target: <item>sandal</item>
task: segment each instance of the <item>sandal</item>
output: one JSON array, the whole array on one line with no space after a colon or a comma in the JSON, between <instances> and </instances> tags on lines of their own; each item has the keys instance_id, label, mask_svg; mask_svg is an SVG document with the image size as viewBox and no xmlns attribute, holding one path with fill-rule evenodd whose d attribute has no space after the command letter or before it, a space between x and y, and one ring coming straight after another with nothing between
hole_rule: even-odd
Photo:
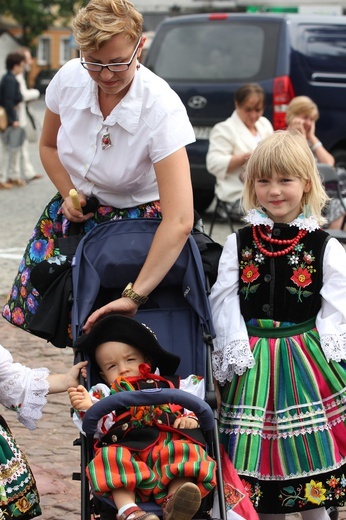
<instances>
[{"instance_id":1,"label":"sandal","mask_svg":"<svg viewBox=\"0 0 346 520\"><path fill-rule=\"evenodd\" d=\"M178 490L172 495L166 499L166 502L163 507L163 520L191 520L200 508L201 502L201 494L197 485L191 482L187 482L178 488Z\"/></svg>"},{"instance_id":2,"label":"sandal","mask_svg":"<svg viewBox=\"0 0 346 520\"><path fill-rule=\"evenodd\" d=\"M118 514L117 516L117 520L133 520L137 519L146 520L159 520L159 518L153 513L147 513L139 508L138 506L134 506L129 508L123 513L119 516ZM142 513L143 514L138 514L138 513Z\"/></svg>"}]
</instances>

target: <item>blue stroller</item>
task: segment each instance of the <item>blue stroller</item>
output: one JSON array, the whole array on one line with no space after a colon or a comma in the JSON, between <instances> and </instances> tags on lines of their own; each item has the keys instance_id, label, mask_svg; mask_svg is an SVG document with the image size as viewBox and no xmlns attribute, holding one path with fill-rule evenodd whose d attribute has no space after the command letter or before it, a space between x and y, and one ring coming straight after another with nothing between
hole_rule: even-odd
<instances>
[{"instance_id":1,"label":"blue stroller","mask_svg":"<svg viewBox=\"0 0 346 520\"><path fill-rule=\"evenodd\" d=\"M81 448L81 472L73 474L73 479L81 479L81 520L89 520L92 516L103 520L116 517L113 502L111 516L107 516L111 507L107 502L93 496L84 470L93 456L92 440L99 419L111 410L135 405L161 404L165 402L174 402L195 412L204 431L209 455L217 461L217 485L221 520L226 520L226 512L220 458L220 449L218 439L216 401L211 365L212 342L214 335L208 300L206 278L197 238L191 235L178 259L159 286L152 292L146 304L140 307L135 319L146 324L155 332L159 342L167 350L181 357L179 372L183 378L192 373L204 376L206 383L206 396L204 401L179 390L165 390L155 394L139 391L116 394L101 400L89 409L83 421L83 428L87 436L82 435L74 442ZM77 248L72 274L73 285L72 336L75 341L82 333L82 328L87 318L93 310L119 297L128 280L135 280L144 262L160 220L156 219L130 219L107 222L96 227L83 238ZM95 368L88 364L88 388L99 381ZM209 511L213 505L203 503L195 518L210 518ZM162 512L155 503L140 504L144 510L149 510L160 516ZM80 360L80 352L75 359Z\"/></svg>"}]
</instances>

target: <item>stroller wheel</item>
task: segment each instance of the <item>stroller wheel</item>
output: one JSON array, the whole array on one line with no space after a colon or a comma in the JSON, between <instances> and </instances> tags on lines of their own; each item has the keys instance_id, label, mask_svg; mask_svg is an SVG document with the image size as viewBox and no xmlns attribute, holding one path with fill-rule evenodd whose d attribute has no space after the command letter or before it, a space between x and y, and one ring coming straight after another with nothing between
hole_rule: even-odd
<instances>
[{"instance_id":1,"label":"stroller wheel","mask_svg":"<svg viewBox=\"0 0 346 520\"><path fill-rule=\"evenodd\" d=\"M335 507L331 507L327 509L327 512L331 520L337 520L338 518L338 509Z\"/></svg>"}]
</instances>

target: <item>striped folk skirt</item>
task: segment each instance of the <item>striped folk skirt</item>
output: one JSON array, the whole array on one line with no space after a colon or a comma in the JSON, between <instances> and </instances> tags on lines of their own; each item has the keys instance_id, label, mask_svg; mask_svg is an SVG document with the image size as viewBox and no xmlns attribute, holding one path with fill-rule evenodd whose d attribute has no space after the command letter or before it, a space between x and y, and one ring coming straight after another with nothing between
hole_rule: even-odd
<instances>
[{"instance_id":1,"label":"striped folk skirt","mask_svg":"<svg viewBox=\"0 0 346 520\"><path fill-rule=\"evenodd\" d=\"M222 390L222 403L219 428L221 441L246 487L256 509L260 513L289 513L321 507L340 506L346 504L346 435L345 418L346 396L346 362L327 361L322 351L318 333L312 320L299 325L280 323L269 320L261 320L248 326L251 347L255 361L255 366L225 385Z\"/></svg>"},{"instance_id":2,"label":"striped folk skirt","mask_svg":"<svg viewBox=\"0 0 346 520\"><path fill-rule=\"evenodd\" d=\"M173 479L183 477L188 478L195 482L199 488L202 497L206 496L216 485L216 463L201 446L183 438L177 433L161 432L157 443L145 450L136 452L118 445L113 445L97 448L95 456L87 468L87 474L95 494L106 496L113 490L121 488L136 492L136 500L144 502L154 498L158 504L162 504L167 496L169 484Z\"/></svg>"}]
</instances>

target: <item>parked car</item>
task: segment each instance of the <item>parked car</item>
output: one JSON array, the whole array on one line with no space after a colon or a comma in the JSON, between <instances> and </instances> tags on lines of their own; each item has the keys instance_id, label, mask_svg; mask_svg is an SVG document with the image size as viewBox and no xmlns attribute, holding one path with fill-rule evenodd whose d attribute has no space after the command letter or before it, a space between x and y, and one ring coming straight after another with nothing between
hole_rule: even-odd
<instances>
[{"instance_id":1,"label":"parked car","mask_svg":"<svg viewBox=\"0 0 346 520\"><path fill-rule=\"evenodd\" d=\"M317 135L335 158L337 166L346 167L346 16L306 16L295 14L212 13L182 16L164 20L158 28L145 60L145 65L167 81L182 99L195 130L197 142L188 146L196 209L202 213L213 199L215 178L207 172L205 163L210 129L218 122L229 117L234 108L233 94L243 83L254 82L261 84L266 93L266 109L264 115L270 119L275 129L285 128L286 106L295 95L306 95L312 98L319 107L320 115L316 129Z\"/></svg>"},{"instance_id":2,"label":"parked car","mask_svg":"<svg viewBox=\"0 0 346 520\"><path fill-rule=\"evenodd\" d=\"M54 76L58 69L42 69L37 75L35 79L35 83L34 87L39 90L41 95L44 95L47 87L49 83Z\"/></svg>"}]
</instances>

